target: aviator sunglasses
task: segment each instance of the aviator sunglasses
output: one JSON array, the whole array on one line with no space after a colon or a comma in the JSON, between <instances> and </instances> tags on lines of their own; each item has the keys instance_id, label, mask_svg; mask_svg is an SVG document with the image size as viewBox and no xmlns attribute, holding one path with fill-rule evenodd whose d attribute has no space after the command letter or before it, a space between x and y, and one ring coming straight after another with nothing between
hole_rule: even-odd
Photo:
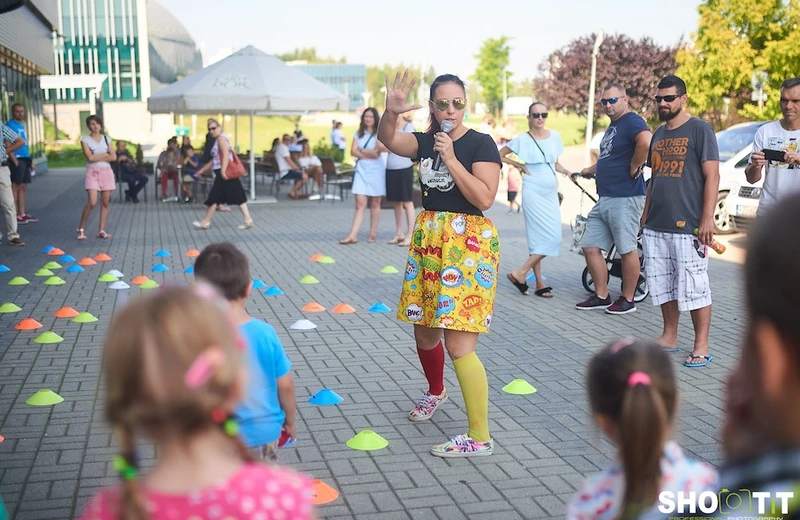
<instances>
[{"instance_id":1,"label":"aviator sunglasses","mask_svg":"<svg viewBox=\"0 0 800 520\"><path fill-rule=\"evenodd\" d=\"M466 100L463 98L455 98L451 100L445 99L440 99L433 101L433 104L438 111L442 112L447 110L451 102L456 110L463 110L466 105Z\"/></svg>"},{"instance_id":2,"label":"aviator sunglasses","mask_svg":"<svg viewBox=\"0 0 800 520\"><path fill-rule=\"evenodd\" d=\"M605 106L609 104L613 105L617 103L620 99L616 97L612 97L610 98L604 98L600 100L601 104Z\"/></svg>"}]
</instances>

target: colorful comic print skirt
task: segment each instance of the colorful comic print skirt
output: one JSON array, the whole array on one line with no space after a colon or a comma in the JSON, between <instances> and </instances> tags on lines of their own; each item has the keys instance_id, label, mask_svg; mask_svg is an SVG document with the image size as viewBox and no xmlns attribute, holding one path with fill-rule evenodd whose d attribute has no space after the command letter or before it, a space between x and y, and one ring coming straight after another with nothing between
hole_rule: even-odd
<instances>
[{"instance_id":1,"label":"colorful comic print skirt","mask_svg":"<svg viewBox=\"0 0 800 520\"><path fill-rule=\"evenodd\" d=\"M477 333L488 332L491 323L496 287L500 252L498 233L492 222L486 217L447 212L422 211L417 217L407 262L397 318L416 325Z\"/></svg>"}]
</instances>

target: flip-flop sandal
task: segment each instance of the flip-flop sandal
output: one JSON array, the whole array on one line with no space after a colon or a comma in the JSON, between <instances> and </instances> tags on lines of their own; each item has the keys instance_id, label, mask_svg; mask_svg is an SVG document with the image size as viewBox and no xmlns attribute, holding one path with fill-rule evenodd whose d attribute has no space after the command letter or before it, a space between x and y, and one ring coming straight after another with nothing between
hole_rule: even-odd
<instances>
[{"instance_id":1,"label":"flip-flop sandal","mask_svg":"<svg viewBox=\"0 0 800 520\"><path fill-rule=\"evenodd\" d=\"M683 365L690 368L697 368L707 366L713 359L713 355L709 354L708 356L690 354L690 358L692 361L696 359L704 359L705 361L701 363L693 363L684 361Z\"/></svg>"},{"instance_id":2,"label":"flip-flop sandal","mask_svg":"<svg viewBox=\"0 0 800 520\"><path fill-rule=\"evenodd\" d=\"M671 353L677 352L681 349L679 347L671 348L662 346L664 352Z\"/></svg>"},{"instance_id":3,"label":"flip-flop sandal","mask_svg":"<svg viewBox=\"0 0 800 520\"><path fill-rule=\"evenodd\" d=\"M111 235L107 233L103 230L101 230L100 232L99 230L97 237L103 239L110 239L111 237Z\"/></svg>"},{"instance_id":4,"label":"flip-flop sandal","mask_svg":"<svg viewBox=\"0 0 800 520\"><path fill-rule=\"evenodd\" d=\"M527 283L520 283L509 273L507 275L507 279L519 290L522 295L529 295L529 287Z\"/></svg>"},{"instance_id":5,"label":"flip-flop sandal","mask_svg":"<svg viewBox=\"0 0 800 520\"><path fill-rule=\"evenodd\" d=\"M77 230L77 239L80 240L87 240L87 236L85 235L84 230L85 229L81 228Z\"/></svg>"},{"instance_id":6,"label":"flip-flop sandal","mask_svg":"<svg viewBox=\"0 0 800 520\"><path fill-rule=\"evenodd\" d=\"M551 287L546 287L537 290L533 293L537 296L544 298L551 298L553 297L552 292L553 288ZM548 296L547 293L551 293Z\"/></svg>"},{"instance_id":7,"label":"flip-flop sandal","mask_svg":"<svg viewBox=\"0 0 800 520\"><path fill-rule=\"evenodd\" d=\"M355 244L359 241L357 239L353 239L348 237L348 238L341 239L338 244L345 245L350 245Z\"/></svg>"}]
</instances>

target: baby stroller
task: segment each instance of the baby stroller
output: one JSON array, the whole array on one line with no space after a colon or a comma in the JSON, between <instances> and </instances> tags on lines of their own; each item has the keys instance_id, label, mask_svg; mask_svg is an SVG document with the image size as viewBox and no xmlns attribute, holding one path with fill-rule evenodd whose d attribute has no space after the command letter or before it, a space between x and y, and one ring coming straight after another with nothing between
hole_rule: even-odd
<instances>
[{"instance_id":1,"label":"baby stroller","mask_svg":"<svg viewBox=\"0 0 800 520\"><path fill-rule=\"evenodd\" d=\"M592 202L597 203L597 199L584 189L576 179L577 173L570 176L572 182L581 192L580 212L571 223L573 242L570 250L582 255L580 243L585 232L588 218L583 215L583 207L584 197L588 197ZM641 231L637 240L637 248L640 264L640 273L634 293L634 301L638 303L647 298L649 291L644 274L644 258ZM622 260L617 251L616 245L612 245L609 251L603 251L608 269L608 276L622 279ZM590 293L594 293L594 283L587 265L583 270L581 279L583 287Z\"/></svg>"}]
</instances>

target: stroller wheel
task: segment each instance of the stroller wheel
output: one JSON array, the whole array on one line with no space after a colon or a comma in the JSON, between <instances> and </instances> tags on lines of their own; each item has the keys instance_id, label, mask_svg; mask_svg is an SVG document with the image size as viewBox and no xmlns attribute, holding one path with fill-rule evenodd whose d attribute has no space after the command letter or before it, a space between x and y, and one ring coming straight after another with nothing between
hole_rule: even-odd
<instances>
[{"instance_id":1,"label":"stroller wheel","mask_svg":"<svg viewBox=\"0 0 800 520\"><path fill-rule=\"evenodd\" d=\"M634 295L634 302L638 303L646 299L649 294L649 289L648 289L646 280L644 276L640 274L636 287Z\"/></svg>"}]
</instances>

